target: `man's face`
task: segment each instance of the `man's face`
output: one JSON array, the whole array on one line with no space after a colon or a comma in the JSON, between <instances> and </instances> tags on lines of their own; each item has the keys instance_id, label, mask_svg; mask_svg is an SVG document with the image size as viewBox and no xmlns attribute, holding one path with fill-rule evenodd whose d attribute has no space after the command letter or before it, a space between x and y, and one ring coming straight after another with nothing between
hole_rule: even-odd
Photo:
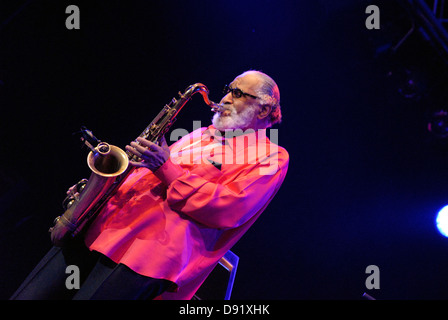
<instances>
[{"instance_id":1,"label":"man's face","mask_svg":"<svg viewBox=\"0 0 448 320\"><path fill-rule=\"evenodd\" d=\"M223 105L225 110L221 113L216 113L214 116L212 121L214 126L219 130L234 129L240 129L245 130L249 128L256 129L257 117L259 110L259 106L257 96L256 90L261 85L262 81L256 74L250 73L246 73L235 78L233 82L228 85L232 89L239 89L243 92L250 95L242 95L238 98L232 91L228 92L221 100L219 104Z\"/></svg>"}]
</instances>

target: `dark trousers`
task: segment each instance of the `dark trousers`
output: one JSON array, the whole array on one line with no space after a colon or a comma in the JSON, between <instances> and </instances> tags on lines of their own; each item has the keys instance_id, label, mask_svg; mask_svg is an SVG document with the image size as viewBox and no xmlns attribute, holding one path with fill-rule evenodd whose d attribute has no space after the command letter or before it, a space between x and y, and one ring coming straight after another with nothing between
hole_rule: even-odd
<instances>
[{"instance_id":1,"label":"dark trousers","mask_svg":"<svg viewBox=\"0 0 448 320\"><path fill-rule=\"evenodd\" d=\"M123 264L117 264L105 256L97 252L92 252L85 247L82 242L76 241L63 248L53 247L37 265L10 299L15 300L114 300L146 300L153 299L168 289L172 282L166 280L147 277L138 274ZM71 272L65 273L68 265L75 265L79 271L81 289L70 289L65 282L70 281Z\"/></svg>"}]
</instances>

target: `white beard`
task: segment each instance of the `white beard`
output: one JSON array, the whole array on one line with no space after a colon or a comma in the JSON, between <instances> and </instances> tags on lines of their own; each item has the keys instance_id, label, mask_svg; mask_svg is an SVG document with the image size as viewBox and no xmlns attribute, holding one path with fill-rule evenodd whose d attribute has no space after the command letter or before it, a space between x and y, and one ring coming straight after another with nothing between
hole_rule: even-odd
<instances>
[{"instance_id":1,"label":"white beard","mask_svg":"<svg viewBox=\"0 0 448 320\"><path fill-rule=\"evenodd\" d=\"M212 123L215 127L217 129L221 131L232 129L240 129L244 130L250 128L251 125L256 113L257 109L256 105L246 107L239 115L233 106L229 106L228 110L232 113L228 116L224 116L220 113L215 114L212 119Z\"/></svg>"}]
</instances>

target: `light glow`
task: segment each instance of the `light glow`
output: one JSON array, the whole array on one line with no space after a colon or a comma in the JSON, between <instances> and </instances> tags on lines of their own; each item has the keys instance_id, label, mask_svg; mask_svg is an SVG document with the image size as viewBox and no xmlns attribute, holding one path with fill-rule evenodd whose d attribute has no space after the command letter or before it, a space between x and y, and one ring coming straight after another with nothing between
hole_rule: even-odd
<instances>
[{"instance_id":1,"label":"light glow","mask_svg":"<svg viewBox=\"0 0 448 320\"><path fill-rule=\"evenodd\" d=\"M443 236L448 237L448 205L446 206L444 206L438 213L436 219L436 225L438 230Z\"/></svg>"}]
</instances>

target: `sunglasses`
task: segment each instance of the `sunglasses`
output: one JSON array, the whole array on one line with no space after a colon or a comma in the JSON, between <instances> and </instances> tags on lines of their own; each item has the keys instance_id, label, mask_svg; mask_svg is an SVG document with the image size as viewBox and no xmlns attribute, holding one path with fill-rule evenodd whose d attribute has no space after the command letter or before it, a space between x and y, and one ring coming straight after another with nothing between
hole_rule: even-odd
<instances>
[{"instance_id":1,"label":"sunglasses","mask_svg":"<svg viewBox=\"0 0 448 320\"><path fill-rule=\"evenodd\" d=\"M227 95L230 91L231 92L233 97L236 98L240 98L243 96L247 96L257 99L258 97L244 92L240 89L236 88L232 88L228 85L225 85L223 89L223 93Z\"/></svg>"}]
</instances>

